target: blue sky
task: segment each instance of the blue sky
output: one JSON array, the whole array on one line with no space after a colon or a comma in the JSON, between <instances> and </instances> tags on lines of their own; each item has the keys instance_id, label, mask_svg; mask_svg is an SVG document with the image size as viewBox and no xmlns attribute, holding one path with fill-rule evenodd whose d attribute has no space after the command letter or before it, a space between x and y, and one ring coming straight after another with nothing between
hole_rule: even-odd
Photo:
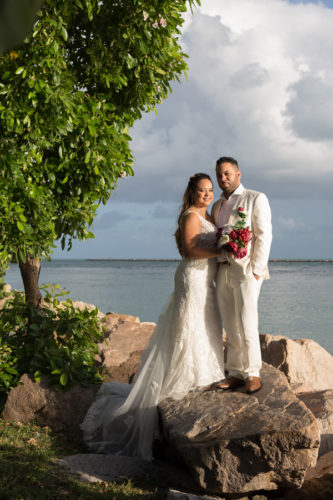
<instances>
[{"instance_id":1,"label":"blue sky","mask_svg":"<svg viewBox=\"0 0 333 500\"><path fill-rule=\"evenodd\" d=\"M106 206L100 207L94 226L95 239L84 242L75 242L70 253L56 249L52 258L178 258L177 250L172 236L176 228L176 220L183 193L190 175L200 171L209 173L213 179L216 199L220 194L214 175L215 159L223 155L233 155L239 162L244 186L266 193L271 203L274 235L271 258L333 258L333 57L333 1L239 0L202 0L202 6L187 16L181 40L189 57L188 79L173 85L173 94L159 106L157 116L153 113L145 116L132 130L132 149L136 159L134 177L122 179Z\"/></svg>"}]
</instances>

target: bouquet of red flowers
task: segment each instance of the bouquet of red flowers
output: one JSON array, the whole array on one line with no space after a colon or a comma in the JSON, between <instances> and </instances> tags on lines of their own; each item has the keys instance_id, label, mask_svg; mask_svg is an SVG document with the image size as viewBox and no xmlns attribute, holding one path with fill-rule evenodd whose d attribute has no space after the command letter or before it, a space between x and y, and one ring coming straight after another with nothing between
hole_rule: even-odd
<instances>
[{"instance_id":1,"label":"bouquet of red flowers","mask_svg":"<svg viewBox=\"0 0 333 500\"><path fill-rule=\"evenodd\" d=\"M234 226L224 226L221 228L219 228L216 234L218 245L220 247L222 246L226 251L232 253L236 259L241 259L247 255L247 248L248 244L252 237L252 233L249 227L245 226L246 222L247 215L244 211L244 207L238 207L238 213L239 219Z\"/></svg>"}]
</instances>

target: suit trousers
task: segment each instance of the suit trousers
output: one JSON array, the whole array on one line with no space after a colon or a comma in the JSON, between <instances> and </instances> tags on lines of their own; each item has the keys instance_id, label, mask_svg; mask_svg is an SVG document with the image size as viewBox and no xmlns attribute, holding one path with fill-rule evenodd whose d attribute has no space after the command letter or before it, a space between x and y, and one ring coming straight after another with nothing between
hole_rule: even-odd
<instances>
[{"instance_id":1,"label":"suit trousers","mask_svg":"<svg viewBox=\"0 0 333 500\"><path fill-rule=\"evenodd\" d=\"M262 282L262 277L258 280L252 275L248 277L243 281L237 280L232 277L232 273L229 265L219 264L216 281L217 301L226 335L227 355L226 366L229 376L245 379L251 376L259 376L262 363L258 327L258 300Z\"/></svg>"}]
</instances>

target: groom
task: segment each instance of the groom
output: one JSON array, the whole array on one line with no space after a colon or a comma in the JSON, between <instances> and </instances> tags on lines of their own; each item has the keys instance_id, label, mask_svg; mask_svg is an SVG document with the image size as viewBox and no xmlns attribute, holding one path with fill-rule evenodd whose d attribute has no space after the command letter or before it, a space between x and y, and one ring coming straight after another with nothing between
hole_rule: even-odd
<instances>
[{"instance_id":1,"label":"groom","mask_svg":"<svg viewBox=\"0 0 333 500\"><path fill-rule=\"evenodd\" d=\"M260 373L261 365L261 356L258 326L258 300L262 281L269 278L267 265L272 237L271 214L269 203L265 194L244 188L240 181L241 175L237 161L230 157L220 157L216 163L216 171L217 181L222 191L222 198L213 205L212 213L215 223L218 228L228 225L234 226L239 218L239 207L245 219L245 226L249 226L252 233L252 238L248 243L246 256L242 258L235 258L232 253L224 251L218 259L219 261L216 283L218 305L226 333L227 351L226 369L229 377L214 386L224 390L231 389L244 385L247 393L254 393L261 389Z\"/></svg>"}]
</instances>

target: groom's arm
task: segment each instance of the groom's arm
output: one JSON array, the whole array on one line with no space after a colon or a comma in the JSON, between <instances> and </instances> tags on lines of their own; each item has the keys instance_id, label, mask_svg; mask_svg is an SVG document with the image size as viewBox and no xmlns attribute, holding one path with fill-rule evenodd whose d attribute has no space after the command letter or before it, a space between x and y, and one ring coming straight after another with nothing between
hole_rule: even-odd
<instances>
[{"instance_id":1,"label":"groom's arm","mask_svg":"<svg viewBox=\"0 0 333 500\"><path fill-rule=\"evenodd\" d=\"M272 238L271 211L268 200L265 194L260 193L254 203L252 213L252 229L254 236L253 246L254 244L251 260L251 264L253 273L257 278L264 276L269 257Z\"/></svg>"}]
</instances>

